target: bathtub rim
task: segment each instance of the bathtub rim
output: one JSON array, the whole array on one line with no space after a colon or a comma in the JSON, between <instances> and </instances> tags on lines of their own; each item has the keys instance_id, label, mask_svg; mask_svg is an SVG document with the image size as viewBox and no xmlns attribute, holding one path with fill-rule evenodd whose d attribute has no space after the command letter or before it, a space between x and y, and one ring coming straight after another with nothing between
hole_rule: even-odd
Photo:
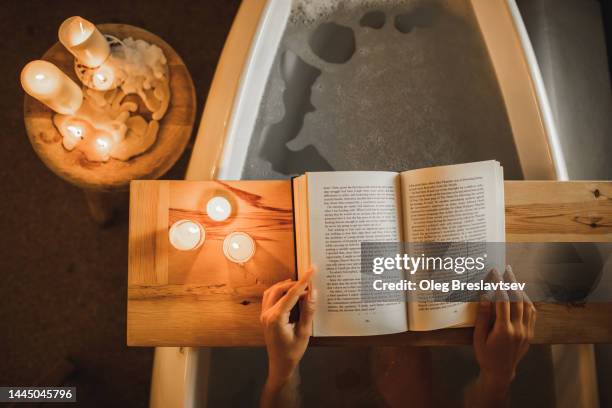
<instances>
[{"instance_id":1,"label":"bathtub rim","mask_svg":"<svg viewBox=\"0 0 612 408\"><path fill-rule=\"evenodd\" d=\"M187 172L186 178L191 180L220 179L240 179L245 165L248 148L275 55L290 14L291 2L284 0L250 0L243 1L230 31L219 62L204 109ZM491 57L504 100L524 178L530 180L568 180L565 161L545 87L533 48L515 0L470 0ZM500 26L499 21L505 28L501 36L495 34ZM491 16L503 19L493 22L486 19ZM503 58L511 52L520 58Z\"/></svg>"}]
</instances>

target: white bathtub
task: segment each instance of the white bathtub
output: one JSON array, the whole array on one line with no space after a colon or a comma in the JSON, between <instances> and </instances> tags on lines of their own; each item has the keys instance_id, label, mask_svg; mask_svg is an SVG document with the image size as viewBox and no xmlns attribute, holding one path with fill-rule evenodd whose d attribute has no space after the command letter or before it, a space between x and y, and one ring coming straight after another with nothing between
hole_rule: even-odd
<instances>
[{"instance_id":1,"label":"white bathtub","mask_svg":"<svg viewBox=\"0 0 612 408\"><path fill-rule=\"evenodd\" d=\"M249 15L238 15L219 65L204 113L187 174L188 179L240 179L250 141L268 76L291 11L291 2L287 0L264 0L243 3L243 9L249 8ZM471 2L488 50L504 100L523 174L526 179L567 179L567 169L539 68L518 9L514 0L472 0ZM250 37L248 33L242 32L239 37L236 32L250 25L254 25L253 18L261 15L249 46L244 46Z\"/></svg>"},{"instance_id":2,"label":"white bathtub","mask_svg":"<svg viewBox=\"0 0 612 408\"><path fill-rule=\"evenodd\" d=\"M229 35L209 93L186 177L190 180L225 179L241 179L248 149L269 73L290 14L290 0L244 0ZM494 68L504 101L523 175L527 179L569 179L564 157L539 68L522 20L514 0L471 0L482 33ZM209 350L202 348L159 348L156 353L151 395L151 406L205 406L205 382L208 378ZM580 364L586 363L586 372L592 373L592 354L587 354Z\"/></svg>"}]
</instances>

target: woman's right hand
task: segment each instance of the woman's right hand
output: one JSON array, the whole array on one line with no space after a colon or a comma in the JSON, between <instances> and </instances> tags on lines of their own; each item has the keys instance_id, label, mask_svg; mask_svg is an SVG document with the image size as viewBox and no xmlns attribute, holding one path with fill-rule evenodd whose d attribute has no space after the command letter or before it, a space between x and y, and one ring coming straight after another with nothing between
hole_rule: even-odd
<instances>
[{"instance_id":1,"label":"woman's right hand","mask_svg":"<svg viewBox=\"0 0 612 408\"><path fill-rule=\"evenodd\" d=\"M523 292L512 292L498 291L494 302L485 298L480 301L474 333L473 344L476 358L480 366L480 374L476 384L482 397L505 398L510 384L514 378L517 366L526 353L533 338L536 319L536 310L533 304ZM517 282L509 265L504 274L503 280L507 282ZM501 276L494 270L494 280L502 281Z\"/></svg>"}]
</instances>

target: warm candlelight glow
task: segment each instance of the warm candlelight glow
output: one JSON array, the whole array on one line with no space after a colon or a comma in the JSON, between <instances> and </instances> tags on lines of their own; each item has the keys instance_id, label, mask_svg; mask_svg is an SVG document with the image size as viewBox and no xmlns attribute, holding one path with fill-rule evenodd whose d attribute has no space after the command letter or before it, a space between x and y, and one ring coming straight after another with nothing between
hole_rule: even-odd
<instances>
[{"instance_id":1,"label":"warm candlelight glow","mask_svg":"<svg viewBox=\"0 0 612 408\"><path fill-rule=\"evenodd\" d=\"M56 112L64 114L74 114L81 106L83 99L83 94L79 86L73 81L56 66L49 62L41 60L37 60L29 63L24 67L21 73L21 83L24 90L31 96L43 103Z\"/></svg>"},{"instance_id":2,"label":"warm candlelight glow","mask_svg":"<svg viewBox=\"0 0 612 408\"><path fill-rule=\"evenodd\" d=\"M66 126L67 132L64 132L63 144L66 149L70 151L73 150L80 141L83 140L85 132L83 127L78 124L72 124Z\"/></svg>"},{"instance_id":3,"label":"warm candlelight glow","mask_svg":"<svg viewBox=\"0 0 612 408\"><path fill-rule=\"evenodd\" d=\"M112 68L105 64L96 69L96 70L92 77L92 83L93 89L100 90L108 90L113 87L115 78L115 74Z\"/></svg>"},{"instance_id":4,"label":"warm candlelight glow","mask_svg":"<svg viewBox=\"0 0 612 408\"><path fill-rule=\"evenodd\" d=\"M21 80L24 90L56 112L52 117L53 124L62 137L61 142L65 150L83 155L86 160L94 162L106 162L112 159L126 161L148 151L156 142L160 126L160 120L168 110L170 99L169 71L166 58L161 48L146 41L129 37L124 39L103 35L94 24L78 16L65 19L59 30L60 41L75 58L74 67L76 75L83 84L83 89L54 65L45 61L33 61L22 69ZM226 209L223 204L215 206L215 211L222 217L228 218L223 213ZM142 110L148 110L151 114L145 114ZM232 211L229 205L228 214Z\"/></svg>"},{"instance_id":5,"label":"warm candlelight glow","mask_svg":"<svg viewBox=\"0 0 612 408\"><path fill-rule=\"evenodd\" d=\"M68 125L67 128L71 135L76 138L82 139L83 135L83 130L80 126Z\"/></svg>"},{"instance_id":6,"label":"warm candlelight glow","mask_svg":"<svg viewBox=\"0 0 612 408\"><path fill-rule=\"evenodd\" d=\"M94 24L78 16L74 16L69 18L63 22L59 29L58 35L61 43L65 46L68 51L71 52L80 63L88 67L98 67L110 56L110 47L104 35L96 28Z\"/></svg>"},{"instance_id":7,"label":"warm candlelight glow","mask_svg":"<svg viewBox=\"0 0 612 408\"><path fill-rule=\"evenodd\" d=\"M222 197L214 197L208 201L206 208L207 214L212 220L217 221L223 221L227 219L231 215L232 207L230 203L226 198Z\"/></svg>"},{"instance_id":8,"label":"warm candlelight glow","mask_svg":"<svg viewBox=\"0 0 612 408\"><path fill-rule=\"evenodd\" d=\"M110 151L110 142L108 139L104 138L97 138L96 141L97 150L102 154L105 155Z\"/></svg>"},{"instance_id":9,"label":"warm candlelight glow","mask_svg":"<svg viewBox=\"0 0 612 408\"><path fill-rule=\"evenodd\" d=\"M199 248L203 243L205 239L205 230L199 223L189 220L181 220L174 223L171 227L169 233L169 238L170 242L176 249L184 251L193 250Z\"/></svg>"},{"instance_id":10,"label":"warm candlelight glow","mask_svg":"<svg viewBox=\"0 0 612 408\"><path fill-rule=\"evenodd\" d=\"M255 252L255 241L247 234L243 232L234 232L226 237L223 244L223 250L226 257L229 260L236 263L243 264L251 259Z\"/></svg>"}]
</instances>

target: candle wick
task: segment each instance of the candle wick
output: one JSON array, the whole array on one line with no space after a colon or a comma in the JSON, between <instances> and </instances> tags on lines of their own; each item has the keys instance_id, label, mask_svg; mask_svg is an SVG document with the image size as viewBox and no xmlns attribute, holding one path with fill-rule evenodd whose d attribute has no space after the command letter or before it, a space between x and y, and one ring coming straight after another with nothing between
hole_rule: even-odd
<instances>
[{"instance_id":1,"label":"candle wick","mask_svg":"<svg viewBox=\"0 0 612 408\"><path fill-rule=\"evenodd\" d=\"M78 137L82 139L82 133L83 133L82 129L76 126L71 125L66 128L76 137Z\"/></svg>"},{"instance_id":2,"label":"candle wick","mask_svg":"<svg viewBox=\"0 0 612 408\"><path fill-rule=\"evenodd\" d=\"M107 151L109 147L109 143L108 141L104 139L98 138L96 141L97 144L100 150Z\"/></svg>"}]
</instances>

